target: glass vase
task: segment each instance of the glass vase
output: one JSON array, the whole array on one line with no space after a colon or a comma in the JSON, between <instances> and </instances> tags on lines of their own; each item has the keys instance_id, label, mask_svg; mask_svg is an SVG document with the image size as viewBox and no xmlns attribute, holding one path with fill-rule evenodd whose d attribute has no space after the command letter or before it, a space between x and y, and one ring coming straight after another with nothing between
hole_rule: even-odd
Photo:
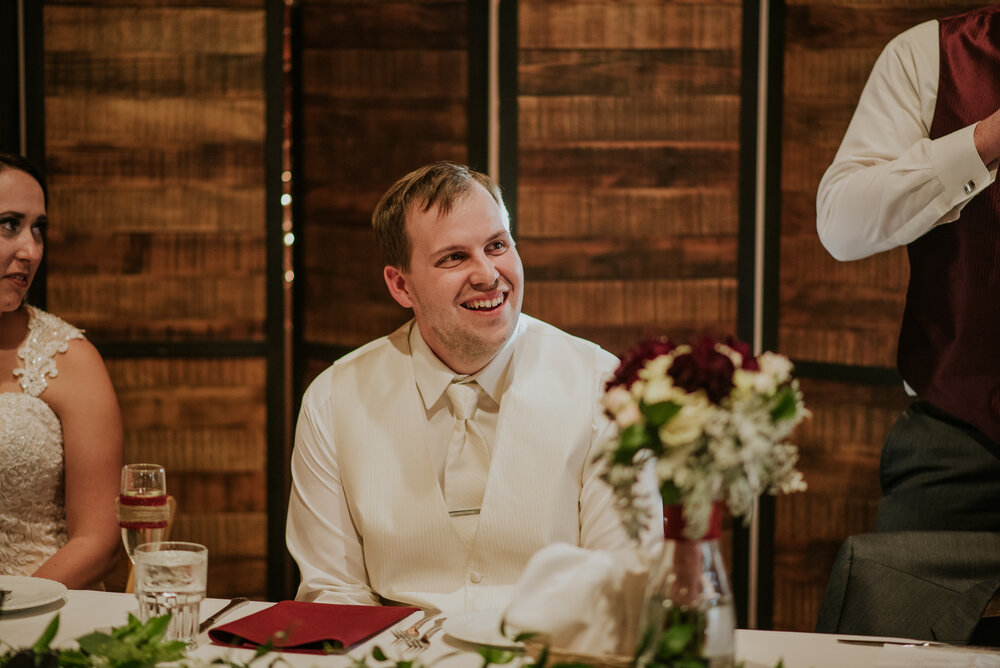
<instances>
[{"instance_id":1,"label":"glass vase","mask_svg":"<svg viewBox=\"0 0 1000 668\"><path fill-rule=\"evenodd\" d=\"M643 631L638 660L639 668L672 665L684 661L713 668L731 668L734 664L735 618L732 595L726 568L719 547L721 509L718 504L714 507L709 529L701 539L690 539L684 535L684 523L679 505L664 507L664 541L658 559L653 559L640 618L640 627Z\"/></svg>"}]
</instances>

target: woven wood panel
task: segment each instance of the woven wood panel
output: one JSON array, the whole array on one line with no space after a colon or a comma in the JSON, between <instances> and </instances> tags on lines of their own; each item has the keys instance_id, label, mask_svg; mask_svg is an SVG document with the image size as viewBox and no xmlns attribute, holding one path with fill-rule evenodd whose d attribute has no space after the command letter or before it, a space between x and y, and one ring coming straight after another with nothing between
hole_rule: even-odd
<instances>
[{"instance_id":1,"label":"woven wood panel","mask_svg":"<svg viewBox=\"0 0 1000 668\"><path fill-rule=\"evenodd\" d=\"M49 246L49 308L101 339L263 340L265 328L264 250L264 3L244 8L206 2L199 6L113 6L120 3L48 3L44 9L46 162L52 189L50 212L54 227Z\"/></svg>"},{"instance_id":2,"label":"woven wood panel","mask_svg":"<svg viewBox=\"0 0 1000 668\"><path fill-rule=\"evenodd\" d=\"M621 353L641 337L666 334L681 341L705 332L735 332L737 197L741 6L735 2L664 3L645 0L618 2L521 0L518 5L518 242L526 273L525 311Z\"/></svg>"},{"instance_id":3,"label":"woven wood panel","mask_svg":"<svg viewBox=\"0 0 1000 668\"><path fill-rule=\"evenodd\" d=\"M47 2L44 10L46 163L51 189L47 308L86 330L93 341L264 341L266 328L264 143L265 137L265 2ZM266 433L265 360L261 359L167 359L110 359L107 364L119 397L125 429L125 461L156 461L167 467L169 492L179 500L173 538L205 543L210 549L209 596L267 596Z\"/></svg>"},{"instance_id":4,"label":"woven wood panel","mask_svg":"<svg viewBox=\"0 0 1000 668\"><path fill-rule=\"evenodd\" d=\"M258 359L172 359L110 359L107 365L120 400L125 431L124 461L152 461L163 464L167 470L168 490L179 502L172 538L203 543L210 548L209 596L245 595L266 599L266 450L265 361Z\"/></svg>"},{"instance_id":5,"label":"woven wood panel","mask_svg":"<svg viewBox=\"0 0 1000 668\"><path fill-rule=\"evenodd\" d=\"M815 197L819 180L835 154L871 68L882 47L896 34L921 21L970 9L973 3L902 2L885 0L830 3L796 0L787 3L785 20L784 93L782 112L781 242L779 309L779 351L796 359L850 365L894 368L897 336L909 271L903 248L860 261L840 263L832 259L819 242L815 228ZM812 631L834 558L844 537L873 530L879 496L878 466L881 447L889 428L908 403L901 387L827 382L803 379L802 386L813 416L797 433L809 492L778 500L775 543L774 627L781 630Z\"/></svg>"},{"instance_id":6,"label":"woven wood panel","mask_svg":"<svg viewBox=\"0 0 1000 668\"><path fill-rule=\"evenodd\" d=\"M353 347L391 331L410 315L391 300L382 278L382 261L370 229L371 212L383 192L397 179L420 165L437 160L465 161L467 153L467 1L459 0L381 2L306 0L299 2L302 20L302 131L300 173L302 216L297 223L304 248L304 337L307 342Z\"/></svg>"}]
</instances>

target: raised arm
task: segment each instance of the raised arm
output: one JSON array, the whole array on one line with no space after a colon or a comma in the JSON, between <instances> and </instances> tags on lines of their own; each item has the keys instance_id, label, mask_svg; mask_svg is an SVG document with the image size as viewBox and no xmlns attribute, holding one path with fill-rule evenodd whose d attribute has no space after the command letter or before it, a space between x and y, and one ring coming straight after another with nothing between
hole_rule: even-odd
<instances>
[{"instance_id":1,"label":"raised arm","mask_svg":"<svg viewBox=\"0 0 1000 668\"><path fill-rule=\"evenodd\" d=\"M837 259L850 261L910 243L936 226L957 220L963 207L996 177L985 166L973 136L977 129L975 124L938 139L928 139L936 99L939 64L937 22L932 20L908 30L890 42L877 59L836 157L822 178L817 195L817 231L824 246ZM991 127L998 121L992 117L984 141L985 154L996 161L997 130ZM971 182L976 185L971 190L965 186Z\"/></svg>"},{"instance_id":2,"label":"raised arm","mask_svg":"<svg viewBox=\"0 0 1000 668\"><path fill-rule=\"evenodd\" d=\"M369 586L361 539L354 525L341 482L336 450L332 435L332 411L328 377L324 374L315 380L305 394L297 423L291 467L293 481L289 504L286 532L287 545L300 570L301 582L296 596L296 600L374 605L380 602Z\"/></svg>"},{"instance_id":3,"label":"raised arm","mask_svg":"<svg viewBox=\"0 0 1000 668\"><path fill-rule=\"evenodd\" d=\"M65 477L65 500L68 542L37 569L34 575L60 581L71 589L97 588L116 562L121 542L116 513L115 499L119 489L122 460L122 424L117 398L103 361L94 346L85 340L72 340L65 354L59 356L59 372L42 395L60 418L64 439Z\"/></svg>"}]
</instances>

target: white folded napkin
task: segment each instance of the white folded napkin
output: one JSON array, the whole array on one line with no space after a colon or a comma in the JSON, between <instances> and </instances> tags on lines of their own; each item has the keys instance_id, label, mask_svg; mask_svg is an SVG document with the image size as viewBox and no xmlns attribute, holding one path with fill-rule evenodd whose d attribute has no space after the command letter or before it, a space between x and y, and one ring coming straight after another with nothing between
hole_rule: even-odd
<instances>
[{"instance_id":1,"label":"white folded napkin","mask_svg":"<svg viewBox=\"0 0 1000 668\"><path fill-rule=\"evenodd\" d=\"M503 613L507 626L516 631L539 633L538 639L553 647L583 654L612 654L632 656L638 640L638 619L649 568L648 559L643 550L597 551L560 543L547 546L532 556L515 588L511 603Z\"/></svg>"}]
</instances>

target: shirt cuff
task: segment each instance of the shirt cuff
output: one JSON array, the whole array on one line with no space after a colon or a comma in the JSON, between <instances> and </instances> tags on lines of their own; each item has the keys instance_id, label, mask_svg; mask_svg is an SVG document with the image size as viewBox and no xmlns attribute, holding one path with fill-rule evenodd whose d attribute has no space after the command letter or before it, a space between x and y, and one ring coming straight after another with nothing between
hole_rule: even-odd
<instances>
[{"instance_id":1,"label":"shirt cuff","mask_svg":"<svg viewBox=\"0 0 1000 668\"><path fill-rule=\"evenodd\" d=\"M996 170L989 171L983 163L975 146L973 135L976 125L975 123L931 142L931 154L938 177L944 187L944 196L951 207L967 201L992 184L996 174Z\"/></svg>"}]
</instances>

